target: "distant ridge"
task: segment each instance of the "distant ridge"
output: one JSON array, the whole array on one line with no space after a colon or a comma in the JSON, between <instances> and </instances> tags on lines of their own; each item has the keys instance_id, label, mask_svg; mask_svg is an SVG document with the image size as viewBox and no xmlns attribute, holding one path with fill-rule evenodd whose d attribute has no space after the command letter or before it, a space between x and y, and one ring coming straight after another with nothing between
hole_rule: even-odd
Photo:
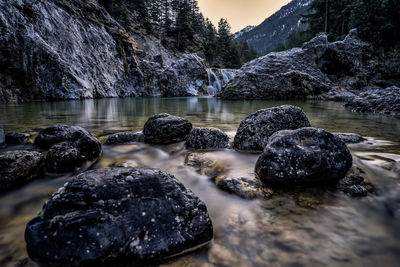
<instances>
[{"instance_id":1,"label":"distant ridge","mask_svg":"<svg viewBox=\"0 0 400 267\"><path fill-rule=\"evenodd\" d=\"M237 41L246 41L254 47L259 54L266 54L275 49L279 43L284 43L287 39L292 31L299 28L301 25L301 16L307 12L308 8L312 2L312 0L294 0L284 6L278 11L268 18L262 23L255 27L249 26L238 32L234 35Z\"/></svg>"}]
</instances>

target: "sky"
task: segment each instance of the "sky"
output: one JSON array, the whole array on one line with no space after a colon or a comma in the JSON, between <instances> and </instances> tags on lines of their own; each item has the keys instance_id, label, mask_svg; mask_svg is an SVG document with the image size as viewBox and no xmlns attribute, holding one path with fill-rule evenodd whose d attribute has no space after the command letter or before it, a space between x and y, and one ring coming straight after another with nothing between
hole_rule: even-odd
<instances>
[{"instance_id":1,"label":"sky","mask_svg":"<svg viewBox=\"0 0 400 267\"><path fill-rule=\"evenodd\" d=\"M290 2L290 0L198 0L200 11L213 22L216 27L221 17L227 19L232 29L232 33L240 30L249 25L257 26L268 17L280 9L284 5Z\"/></svg>"}]
</instances>

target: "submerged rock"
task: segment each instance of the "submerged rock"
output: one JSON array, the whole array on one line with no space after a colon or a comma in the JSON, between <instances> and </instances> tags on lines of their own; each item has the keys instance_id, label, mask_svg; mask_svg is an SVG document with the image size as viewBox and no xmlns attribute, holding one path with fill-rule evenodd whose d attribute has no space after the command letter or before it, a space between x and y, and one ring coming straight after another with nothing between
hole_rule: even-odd
<instances>
[{"instance_id":1,"label":"submerged rock","mask_svg":"<svg viewBox=\"0 0 400 267\"><path fill-rule=\"evenodd\" d=\"M128 132L121 132L123 133L118 133L108 136L104 144L109 145L116 145L128 143L133 142L142 142L144 141L144 137L142 133Z\"/></svg>"},{"instance_id":2,"label":"submerged rock","mask_svg":"<svg viewBox=\"0 0 400 267\"><path fill-rule=\"evenodd\" d=\"M226 173L230 170L232 162L228 162L227 160L213 158L204 153L193 152L186 155L185 160L185 165L189 166L194 168L196 172L209 177L212 179L216 179L217 177Z\"/></svg>"},{"instance_id":3,"label":"submerged rock","mask_svg":"<svg viewBox=\"0 0 400 267\"><path fill-rule=\"evenodd\" d=\"M367 140L363 137L357 134L353 133L333 133L333 135L337 137L345 143L348 144L353 144L360 143L365 141Z\"/></svg>"},{"instance_id":4,"label":"submerged rock","mask_svg":"<svg viewBox=\"0 0 400 267\"><path fill-rule=\"evenodd\" d=\"M273 135L270 140L263 153L257 161L255 169L256 174L265 185L274 185L279 186L310 183L325 183L338 180L343 178L352 165L352 157L345 143L332 134L321 129L309 128L303 128L295 130L286 130L280 131Z\"/></svg>"},{"instance_id":5,"label":"submerged rock","mask_svg":"<svg viewBox=\"0 0 400 267\"><path fill-rule=\"evenodd\" d=\"M7 145L8 144L26 144L30 141L29 140L30 135L25 133L11 132L12 133L7 133L5 137Z\"/></svg>"},{"instance_id":6,"label":"submerged rock","mask_svg":"<svg viewBox=\"0 0 400 267\"><path fill-rule=\"evenodd\" d=\"M15 187L28 181L36 178L42 174L43 169L44 157L41 153L34 151L19 150L17 151L8 151L0 154L0 191Z\"/></svg>"},{"instance_id":7,"label":"submerged rock","mask_svg":"<svg viewBox=\"0 0 400 267\"><path fill-rule=\"evenodd\" d=\"M258 181L244 177L236 178L229 177L221 179L217 182L217 186L221 189L225 191L236 195L242 198L247 199L252 199L262 197L266 195ZM268 194L269 195L273 194L270 191Z\"/></svg>"},{"instance_id":8,"label":"submerged rock","mask_svg":"<svg viewBox=\"0 0 400 267\"><path fill-rule=\"evenodd\" d=\"M145 141L148 143L159 144L169 144L184 141L186 137L190 132L192 128L191 122L186 119L165 113L161 113L149 118L145 124L143 132Z\"/></svg>"},{"instance_id":9,"label":"submerged rock","mask_svg":"<svg viewBox=\"0 0 400 267\"><path fill-rule=\"evenodd\" d=\"M5 144L5 140L4 129L2 125L0 125L0 146L3 146Z\"/></svg>"},{"instance_id":10,"label":"submerged rock","mask_svg":"<svg viewBox=\"0 0 400 267\"><path fill-rule=\"evenodd\" d=\"M225 133L219 129L215 128L193 128L187 137L186 142L186 147L190 149L199 149L197 150L206 149L220 149L227 148L229 144L229 138L226 133Z\"/></svg>"},{"instance_id":11,"label":"submerged rock","mask_svg":"<svg viewBox=\"0 0 400 267\"><path fill-rule=\"evenodd\" d=\"M29 256L35 261L45 265L69 265L78 266L94 264L107 264L111 265L117 262L132 265L142 265L150 261L164 259L208 243L213 238L213 227L204 203L173 176L158 170L150 169L118 168L110 168L86 172L74 178L56 193L46 202L40 215L29 222L26 227L25 236Z\"/></svg>"},{"instance_id":12,"label":"submerged rock","mask_svg":"<svg viewBox=\"0 0 400 267\"><path fill-rule=\"evenodd\" d=\"M396 116L400 116L400 88L395 86L384 89L373 89L364 91L358 94L358 96L353 98L347 102L345 106L355 112L368 113L378 113L392 115Z\"/></svg>"},{"instance_id":13,"label":"submerged rock","mask_svg":"<svg viewBox=\"0 0 400 267\"><path fill-rule=\"evenodd\" d=\"M65 173L72 172L83 165L86 160L84 156L83 156L75 143L69 142L62 142L52 146L48 152L46 156L46 170L51 173Z\"/></svg>"},{"instance_id":14,"label":"submerged rock","mask_svg":"<svg viewBox=\"0 0 400 267\"><path fill-rule=\"evenodd\" d=\"M344 178L340 179L337 185L337 188L347 194L353 197L358 197L367 196L369 192L370 193L375 193L375 187L364 178L365 172L359 168L355 167L354 166Z\"/></svg>"},{"instance_id":15,"label":"submerged rock","mask_svg":"<svg viewBox=\"0 0 400 267\"><path fill-rule=\"evenodd\" d=\"M101 143L86 130L84 128L77 126L57 125L45 129L39 133L34 142L35 146L44 149L48 149L55 144L66 141L76 143L77 146L81 154L85 156L87 160L95 160L101 153Z\"/></svg>"},{"instance_id":16,"label":"submerged rock","mask_svg":"<svg viewBox=\"0 0 400 267\"><path fill-rule=\"evenodd\" d=\"M294 129L311 126L307 116L301 108L289 105L283 105L283 106L260 110L246 117L241 123L234 139L234 146L236 150L253 151L262 151L267 144L270 136L278 131L288 129Z\"/></svg>"}]
</instances>

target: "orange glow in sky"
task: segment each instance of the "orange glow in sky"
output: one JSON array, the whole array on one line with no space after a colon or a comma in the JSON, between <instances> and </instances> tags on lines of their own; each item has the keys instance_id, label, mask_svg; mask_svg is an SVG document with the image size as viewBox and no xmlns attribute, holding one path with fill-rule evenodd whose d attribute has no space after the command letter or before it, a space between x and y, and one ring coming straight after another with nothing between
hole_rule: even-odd
<instances>
[{"instance_id":1,"label":"orange glow in sky","mask_svg":"<svg viewBox=\"0 0 400 267\"><path fill-rule=\"evenodd\" d=\"M249 25L255 26L261 23L268 17L280 9L284 5L290 2L290 0L198 0L200 10L206 18L207 16L217 27L220 18L226 18L231 26L233 33L240 30Z\"/></svg>"}]
</instances>

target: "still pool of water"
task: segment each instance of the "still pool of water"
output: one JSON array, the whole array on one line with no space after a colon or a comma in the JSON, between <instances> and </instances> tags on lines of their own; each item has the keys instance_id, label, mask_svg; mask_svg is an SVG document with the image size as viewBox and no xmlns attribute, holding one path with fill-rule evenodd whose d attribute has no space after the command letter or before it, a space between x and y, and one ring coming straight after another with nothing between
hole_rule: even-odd
<instances>
[{"instance_id":1,"label":"still pool of water","mask_svg":"<svg viewBox=\"0 0 400 267\"><path fill-rule=\"evenodd\" d=\"M269 199L244 200L219 190L208 177L197 173L194 168L183 165L187 154L182 144L166 146L152 146L145 144L135 144L116 146L103 146L103 155L91 168L99 168L124 164L134 166L158 168L173 174L198 195L207 204L215 229L215 236L211 245L192 253L165 262L165 266L373 266L399 266L400 257L400 119L379 115L367 115L352 113L342 107L340 103L295 101L278 102L266 101L227 101L214 98L139 98L135 99L111 99L42 103L12 104L0 104L0 122L7 132L15 131L32 133L33 138L40 129L56 124L78 125L84 127L100 138L112 132L129 130L140 131L148 117L157 113L165 112L187 118L196 126L210 126L220 128L233 137L241 120L258 109L287 104L299 106L306 112L313 126L335 132L354 132L369 138L367 143L349 146L356 165L366 171L366 178L378 188L378 194L362 198L352 198L338 191L310 188L300 191L275 194ZM0 266L13 266L17 263L30 266L35 264L27 259L23 234L26 223L39 212L46 199L70 178L66 177L39 179L9 193L0 195ZM234 177L254 177L253 169L258 155L238 153L231 149L215 152L207 152L208 156L218 161L226 171L226 175ZM2 150L18 149L18 147L7 147Z\"/></svg>"}]
</instances>

